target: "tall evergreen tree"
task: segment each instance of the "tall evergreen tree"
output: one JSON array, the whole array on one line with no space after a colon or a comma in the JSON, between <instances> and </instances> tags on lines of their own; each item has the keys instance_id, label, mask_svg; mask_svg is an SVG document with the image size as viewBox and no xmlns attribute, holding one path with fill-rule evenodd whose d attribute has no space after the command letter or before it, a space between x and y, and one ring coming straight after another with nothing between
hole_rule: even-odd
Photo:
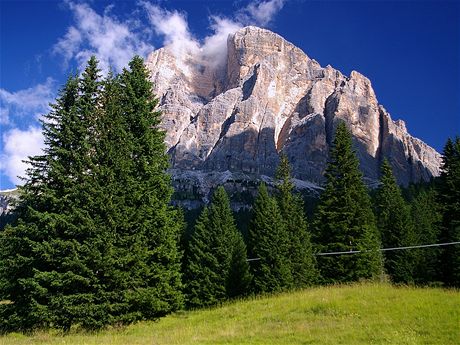
<instances>
[{"instance_id":1,"label":"tall evergreen tree","mask_svg":"<svg viewBox=\"0 0 460 345\"><path fill-rule=\"evenodd\" d=\"M93 269L95 263L91 262L89 268L90 255L94 254L92 245L97 233L94 221L85 208L87 199L80 187L88 181L87 175L91 170L88 158L88 136L86 120L78 111L81 103L80 82L77 78L69 78L43 124L46 147L43 155L29 158L31 167L27 172L28 178L24 186L20 189L21 200L17 209L18 221L4 232L1 238L0 271L2 295L14 303L2 307L2 331L15 330L27 330L52 325L66 329L74 322L83 322L81 318L92 301L97 283ZM89 76L95 66L89 64L83 76L85 80L96 76Z\"/></svg>"},{"instance_id":2,"label":"tall evergreen tree","mask_svg":"<svg viewBox=\"0 0 460 345\"><path fill-rule=\"evenodd\" d=\"M132 61L130 71L124 71L122 79L110 77L104 82L100 79L96 58L91 58L81 78L69 78L43 124L46 147L44 155L30 158L31 165L26 183L22 189L17 222L0 234L0 295L14 303L0 306L2 319L1 330L31 330L35 328L52 326L67 330L74 324L89 329L96 329L108 324L155 318L180 307L182 303L180 276L180 254L177 248L178 224L175 211L168 205L172 191L169 179L165 172L167 165L163 133L158 129L159 113L153 111L156 104L146 70L138 57ZM134 130L132 122L135 118L138 122Z\"/></svg>"},{"instance_id":3,"label":"tall evergreen tree","mask_svg":"<svg viewBox=\"0 0 460 345\"><path fill-rule=\"evenodd\" d=\"M307 221L305 217L304 206L301 195L293 193L294 186L291 180L291 168L286 155L282 155L277 171L276 176L280 181L277 187L278 191L277 199L279 208L289 237L289 258L291 266L291 271L294 287L301 287L313 284L317 278L317 272L311 242L311 236L308 230Z\"/></svg>"},{"instance_id":4,"label":"tall evergreen tree","mask_svg":"<svg viewBox=\"0 0 460 345\"><path fill-rule=\"evenodd\" d=\"M453 140L449 138L446 144L443 152L442 161L441 174L437 188L438 192L438 199L440 204L442 215L441 242L456 242L460 241L460 138L457 137ZM460 245L453 245L442 249L441 262L442 279L446 285L453 286L460 286Z\"/></svg>"},{"instance_id":5,"label":"tall evergreen tree","mask_svg":"<svg viewBox=\"0 0 460 345\"><path fill-rule=\"evenodd\" d=\"M232 258L230 263L229 272L227 277L226 286L227 295L231 298L248 295L250 291L250 286L252 279L249 264L247 260L247 247L239 230L236 235L232 253Z\"/></svg>"},{"instance_id":6,"label":"tall evergreen tree","mask_svg":"<svg viewBox=\"0 0 460 345\"><path fill-rule=\"evenodd\" d=\"M139 319L152 319L178 309L183 305L182 285L180 272L181 254L178 247L178 243L182 230L181 216L170 204L173 191L170 177L166 172L169 162L164 141L165 133L159 127L161 120L161 113L155 110L158 101L154 96L148 72L141 57L135 56L129 64L129 70L124 70L120 77L120 104L128 139L124 151L127 155L124 159L130 162L119 187L123 190L122 206L125 210L125 221L117 226L117 241L122 255L117 263L118 271L125 274L123 289L126 300L130 307L127 316L129 321Z\"/></svg>"},{"instance_id":7,"label":"tall evergreen tree","mask_svg":"<svg viewBox=\"0 0 460 345\"><path fill-rule=\"evenodd\" d=\"M411 216L409 207L404 200L400 189L393 174L392 169L387 160L383 160L381 171L380 185L377 191L376 200L376 213L377 225L381 235L382 241L382 245L387 248L409 246L417 244L414 227ZM395 282L413 282L417 263L418 250L414 249L390 251L385 253L385 267L387 272Z\"/></svg>"},{"instance_id":8,"label":"tall evergreen tree","mask_svg":"<svg viewBox=\"0 0 460 345\"><path fill-rule=\"evenodd\" d=\"M251 262L251 271L253 275L253 283L255 292L276 292L293 286L293 282L290 259L289 258L289 237L276 200L269 195L266 186L262 183L259 189L258 194L253 209L253 216L249 231L249 250L250 256L256 260Z\"/></svg>"},{"instance_id":9,"label":"tall evergreen tree","mask_svg":"<svg viewBox=\"0 0 460 345\"><path fill-rule=\"evenodd\" d=\"M190 307L200 307L214 305L229 298L247 293L248 284L250 280L246 258L246 250L243 240L236 227L228 197L223 187L218 187L214 193L210 207L203 210L195 226L195 230L190 241L186 271L186 285L187 301Z\"/></svg>"},{"instance_id":10,"label":"tall evergreen tree","mask_svg":"<svg viewBox=\"0 0 460 345\"><path fill-rule=\"evenodd\" d=\"M358 160L352 149L352 137L345 124L341 121L337 127L326 172L327 183L325 189L320 198L320 202L315 214L314 227L314 242L319 252L329 252L357 250L363 251L358 254L331 256L318 256L317 261L322 278L326 283L355 281L361 279L368 279L375 278L382 273L382 257L379 251L380 243L369 196L366 188L363 182Z\"/></svg>"},{"instance_id":11,"label":"tall evergreen tree","mask_svg":"<svg viewBox=\"0 0 460 345\"><path fill-rule=\"evenodd\" d=\"M440 226L441 216L436 198L437 198L435 188L421 189L411 202L411 210L413 222L415 227L417 242L421 244L431 244L438 243L440 235ZM430 247L425 249L420 249L416 264L415 277L415 283L427 283L436 281L439 277L439 261L440 249L435 247Z\"/></svg>"}]
</instances>

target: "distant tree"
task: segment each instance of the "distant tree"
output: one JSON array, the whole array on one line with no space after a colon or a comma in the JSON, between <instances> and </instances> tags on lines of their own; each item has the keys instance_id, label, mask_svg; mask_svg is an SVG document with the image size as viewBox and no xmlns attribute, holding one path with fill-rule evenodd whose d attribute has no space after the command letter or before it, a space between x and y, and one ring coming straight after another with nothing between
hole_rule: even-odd
<instances>
[{"instance_id":1,"label":"distant tree","mask_svg":"<svg viewBox=\"0 0 460 345\"><path fill-rule=\"evenodd\" d=\"M441 216L436 198L437 198L436 191L431 187L426 189L421 189L413 199L411 203L411 209L412 217L415 228L415 233L417 238L417 242L421 244L433 244L438 243L440 235L440 228ZM440 249L435 247L430 247L425 249L420 249L417 258L415 274L415 283L427 283L437 281L439 277Z\"/></svg>"},{"instance_id":2,"label":"distant tree","mask_svg":"<svg viewBox=\"0 0 460 345\"><path fill-rule=\"evenodd\" d=\"M441 174L437 188L438 192L438 201L440 205L442 214L441 242L456 242L460 241L460 138L457 137L453 140L449 138L444 148L442 159ZM441 256L441 266L442 278L446 285L451 286L460 286L460 245L454 245L443 248Z\"/></svg>"},{"instance_id":3,"label":"distant tree","mask_svg":"<svg viewBox=\"0 0 460 345\"><path fill-rule=\"evenodd\" d=\"M369 196L366 188L363 182L358 160L352 149L352 140L351 135L344 123L340 122L337 127L325 175L327 182L315 214L314 225L314 236L313 240L318 252L336 252L358 250L363 251L357 254L330 256L318 256L317 260L320 273L324 282L329 283L356 281L360 279L374 279L382 273L382 258L379 249L380 243Z\"/></svg>"},{"instance_id":4,"label":"distant tree","mask_svg":"<svg viewBox=\"0 0 460 345\"><path fill-rule=\"evenodd\" d=\"M277 186L278 191L277 200L281 215L285 225L289 238L289 257L294 287L301 287L313 284L317 279L317 274L311 241L311 236L308 227L304 211L304 204L301 196L293 193L294 186L291 181L291 168L287 156L282 155L277 171L276 176L280 181Z\"/></svg>"},{"instance_id":5,"label":"distant tree","mask_svg":"<svg viewBox=\"0 0 460 345\"><path fill-rule=\"evenodd\" d=\"M387 160L383 160L381 171L380 185L377 191L376 200L376 216L378 229L380 230L383 247L401 247L415 245L417 241L409 207L404 200L400 189L393 174L392 169ZM413 282L417 263L418 250L414 249L402 250L385 252L385 268L387 272L395 282Z\"/></svg>"},{"instance_id":6,"label":"distant tree","mask_svg":"<svg viewBox=\"0 0 460 345\"><path fill-rule=\"evenodd\" d=\"M204 209L196 223L189 245L185 273L187 304L192 308L214 305L229 298L247 293L250 280L248 264L246 260L246 248L241 236L236 228L228 197L223 187L218 187L214 193L210 206Z\"/></svg>"},{"instance_id":7,"label":"distant tree","mask_svg":"<svg viewBox=\"0 0 460 345\"><path fill-rule=\"evenodd\" d=\"M252 281L252 277L250 273L250 269L249 264L247 260L247 249L242 236L239 232L236 233L235 242L233 246L232 257L226 284L226 289L228 297L231 298L248 295L250 291L250 285Z\"/></svg>"},{"instance_id":8,"label":"distant tree","mask_svg":"<svg viewBox=\"0 0 460 345\"><path fill-rule=\"evenodd\" d=\"M289 235L278 206L276 200L270 196L264 183L262 183L259 188L258 194L253 209L253 216L249 230L249 251L251 258L256 259L250 263L251 271L253 275L253 284L255 292L274 292L293 287L293 282L291 266L289 256Z\"/></svg>"}]
</instances>

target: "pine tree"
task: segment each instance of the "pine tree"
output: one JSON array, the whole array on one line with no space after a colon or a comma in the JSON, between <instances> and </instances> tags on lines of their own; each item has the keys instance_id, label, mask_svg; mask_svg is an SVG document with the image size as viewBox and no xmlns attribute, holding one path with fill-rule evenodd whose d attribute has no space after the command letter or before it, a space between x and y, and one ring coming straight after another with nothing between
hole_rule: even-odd
<instances>
[{"instance_id":1,"label":"pine tree","mask_svg":"<svg viewBox=\"0 0 460 345\"><path fill-rule=\"evenodd\" d=\"M278 195L277 199L280 212L289 236L289 258L291 266L291 271L294 287L301 287L313 284L317 278L317 272L311 244L311 236L308 230L307 221L305 217L303 200L301 196L297 194L293 194L294 187L291 181L291 169L286 155L282 155L276 176L280 181L278 185Z\"/></svg>"},{"instance_id":2,"label":"pine tree","mask_svg":"<svg viewBox=\"0 0 460 345\"><path fill-rule=\"evenodd\" d=\"M225 299L225 289L223 283L219 284L220 272L216 272L216 269L220 264L210 251L210 246L208 242L212 237L209 231L209 212L206 206L195 223L194 231L189 243L189 247L187 253L186 264L184 277L186 300L186 304L190 307L194 308L217 304L221 300Z\"/></svg>"},{"instance_id":3,"label":"pine tree","mask_svg":"<svg viewBox=\"0 0 460 345\"><path fill-rule=\"evenodd\" d=\"M242 236L239 232L236 235L232 253L232 257L231 261L227 280L226 285L226 289L228 297L231 298L243 296L248 295L252 278L248 261L247 260L247 249Z\"/></svg>"},{"instance_id":4,"label":"pine tree","mask_svg":"<svg viewBox=\"0 0 460 345\"><path fill-rule=\"evenodd\" d=\"M127 139L124 151L127 155L124 160L131 162L126 167L119 186L123 191L121 207L125 208L124 215L125 221L117 225L116 233L120 257L116 264L119 274L123 276L123 294L129 309L125 314L127 321L142 319L153 319L182 307L183 301L180 267L181 259L178 243L182 230L181 215L170 204L173 191L170 177L166 172L169 162L164 141L165 133L159 127L161 120L161 113L155 110L158 100L154 97L148 71L140 57L135 56L129 64L130 70L125 69L120 76L119 86L121 90L120 101Z\"/></svg>"},{"instance_id":5,"label":"pine tree","mask_svg":"<svg viewBox=\"0 0 460 345\"><path fill-rule=\"evenodd\" d=\"M18 220L0 235L0 295L14 303L0 306L2 320L1 331L28 330L50 326L67 330L74 324L87 329L97 329L109 324L156 318L181 307L180 255L177 244L181 223L176 213L169 205L172 190L169 178L165 171L168 164L164 143L164 134L158 127L160 113L153 111L156 104L151 92L151 85L141 59L135 58L121 77L110 76L103 82L100 77L96 58L91 58L81 78L70 77L43 124L46 147L44 154L30 159L31 164L25 184L21 191L21 201L17 210Z\"/></svg>"},{"instance_id":6,"label":"pine tree","mask_svg":"<svg viewBox=\"0 0 460 345\"><path fill-rule=\"evenodd\" d=\"M1 250L0 271L2 296L14 302L2 308L2 331L17 330L30 330L51 325L68 329L73 321L79 319L85 306L93 297L94 273L87 265L87 261L83 255L91 251L89 244L94 239L95 227L94 221L84 208L85 196L81 194L81 183L86 179L85 175L90 169L87 158L88 150L85 120L78 112L80 101L79 89L80 81L72 76L60 92L55 104L43 123L43 130L47 147L43 155L29 158L31 167L27 172L28 178L25 184L20 190L21 199L16 212L18 216L17 222L6 229L1 238Z\"/></svg>"},{"instance_id":7,"label":"pine tree","mask_svg":"<svg viewBox=\"0 0 460 345\"><path fill-rule=\"evenodd\" d=\"M438 192L438 198L442 214L441 242L456 242L460 241L460 138L457 137L453 140L449 138L444 149L442 159L441 174L437 188ZM447 286L460 286L460 245L453 245L443 248L441 255L441 265L442 279Z\"/></svg>"},{"instance_id":8,"label":"pine tree","mask_svg":"<svg viewBox=\"0 0 460 345\"><path fill-rule=\"evenodd\" d=\"M186 270L186 289L188 305L193 308L214 305L229 298L247 293L249 280L248 265L246 261L246 249L241 236L236 228L228 197L223 187L218 187L213 195L212 202L209 207L204 209L196 223L194 232L190 240Z\"/></svg>"},{"instance_id":9,"label":"pine tree","mask_svg":"<svg viewBox=\"0 0 460 345\"><path fill-rule=\"evenodd\" d=\"M441 216L436 198L437 198L435 188L421 189L411 202L411 210L413 222L415 226L417 242L421 244L433 244L438 243L440 235L440 226ZM416 283L427 283L436 281L439 276L439 261L440 249L435 247L429 247L431 248L421 249L418 256L415 274L415 279Z\"/></svg>"},{"instance_id":10,"label":"pine tree","mask_svg":"<svg viewBox=\"0 0 460 345\"><path fill-rule=\"evenodd\" d=\"M404 200L400 189L393 174L392 169L387 160L384 160L381 169L380 185L377 191L376 200L376 213L377 225L381 235L383 247L388 248L409 246L417 244L413 222L412 221L409 207ZM414 281L415 270L417 263L418 250L412 249L407 250L389 251L385 253L385 268L387 272L391 277L393 281L406 283Z\"/></svg>"},{"instance_id":11,"label":"pine tree","mask_svg":"<svg viewBox=\"0 0 460 345\"><path fill-rule=\"evenodd\" d=\"M379 251L380 243L369 196L363 182L358 160L352 149L352 140L351 135L344 123L340 122L337 127L336 133L330 153L330 157L326 172L327 182L315 214L314 227L314 241L318 252L329 252L357 250L363 251L357 254L330 256L317 256L318 267L323 280L328 283L355 281L362 279L372 279L378 277L382 270L382 259Z\"/></svg>"},{"instance_id":12,"label":"pine tree","mask_svg":"<svg viewBox=\"0 0 460 345\"><path fill-rule=\"evenodd\" d=\"M251 271L253 275L253 283L255 292L275 292L293 287L293 281L289 256L289 237L276 200L269 195L266 186L262 183L258 190L258 194L253 209L253 216L249 231L249 250L251 257L257 260L251 262Z\"/></svg>"}]
</instances>

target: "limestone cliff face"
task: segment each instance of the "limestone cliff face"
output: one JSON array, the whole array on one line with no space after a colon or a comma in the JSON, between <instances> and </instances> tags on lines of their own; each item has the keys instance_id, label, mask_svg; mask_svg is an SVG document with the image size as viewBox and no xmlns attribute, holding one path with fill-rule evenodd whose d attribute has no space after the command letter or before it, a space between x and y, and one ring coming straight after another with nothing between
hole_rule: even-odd
<instances>
[{"instance_id":1,"label":"limestone cliff face","mask_svg":"<svg viewBox=\"0 0 460 345\"><path fill-rule=\"evenodd\" d=\"M341 120L347 123L353 134L355 146L365 177L372 181L378 179L378 167L384 157L388 158L400 183L406 184L412 181L426 180L439 174L440 155L432 148L409 134L403 121L393 121L388 113L378 102L370 81L366 77L355 71L348 77L329 66L322 67L298 48L273 32L255 27L246 27L228 37L226 63L222 66L215 66L199 56L188 55L177 57L166 47L153 52L148 58L146 63L151 72L156 94L159 98L168 149L171 156L174 171L229 172L273 176L281 152L286 153L292 165L295 177L301 180L321 183L336 123Z\"/></svg>"}]
</instances>

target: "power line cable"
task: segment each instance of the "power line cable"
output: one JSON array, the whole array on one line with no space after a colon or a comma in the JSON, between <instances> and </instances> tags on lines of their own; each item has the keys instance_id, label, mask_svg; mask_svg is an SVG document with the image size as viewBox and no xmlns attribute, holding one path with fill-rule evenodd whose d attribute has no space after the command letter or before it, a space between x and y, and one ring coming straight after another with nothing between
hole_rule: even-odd
<instances>
[{"instance_id":1,"label":"power line cable","mask_svg":"<svg viewBox=\"0 0 460 345\"><path fill-rule=\"evenodd\" d=\"M379 251L389 251L402 250L420 248L436 247L452 245L460 244L460 242L448 242L450 243L429 244L423 245L419 245L400 247L384 248L380 248ZM337 255L348 254L352 254L364 252L369 252L373 250L351 250L349 251L343 251L333 252L319 253L313 254L317 256Z\"/></svg>"},{"instance_id":2,"label":"power line cable","mask_svg":"<svg viewBox=\"0 0 460 345\"><path fill-rule=\"evenodd\" d=\"M455 245L460 244L460 241L456 242L453 242L434 244L418 245L401 247L383 248L379 248L378 250L383 252L388 251L403 250L421 248L437 247L444 246ZM334 252L316 253L312 255L319 256L342 255L351 254L362 253L366 252L370 252L373 250L351 250L349 251L340 251ZM262 259L260 258L250 258L245 261L251 262L249 261L257 261Z\"/></svg>"}]
</instances>

